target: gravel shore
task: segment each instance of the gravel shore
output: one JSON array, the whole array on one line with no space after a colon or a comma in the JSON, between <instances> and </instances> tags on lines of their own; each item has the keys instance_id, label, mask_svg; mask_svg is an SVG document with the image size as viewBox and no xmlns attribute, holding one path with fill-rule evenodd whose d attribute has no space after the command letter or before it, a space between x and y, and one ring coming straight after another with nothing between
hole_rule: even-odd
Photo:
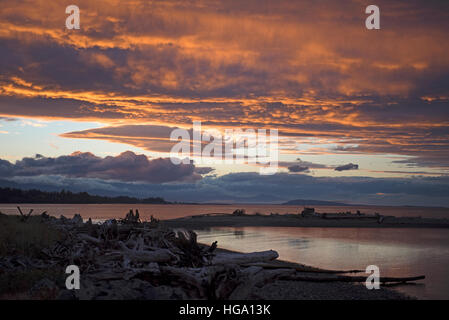
<instances>
[{"instance_id":1,"label":"gravel shore","mask_svg":"<svg viewBox=\"0 0 449 320\"><path fill-rule=\"evenodd\" d=\"M266 300L403 300L412 298L404 295L391 289L381 287L379 290L368 290L364 285L339 282L328 283L324 283L297 281L291 281L279 280L266 285L254 293L256 298Z\"/></svg>"}]
</instances>

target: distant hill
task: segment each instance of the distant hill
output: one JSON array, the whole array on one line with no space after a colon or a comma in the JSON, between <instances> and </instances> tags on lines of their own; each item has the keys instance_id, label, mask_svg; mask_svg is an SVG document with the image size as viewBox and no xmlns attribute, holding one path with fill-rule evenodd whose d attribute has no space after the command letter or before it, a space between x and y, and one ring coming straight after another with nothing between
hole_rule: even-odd
<instances>
[{"instance_id":1,"label":"distant hill","mask_svg":"<svg viewBox=\"0 0 449 320\"><path fill-rule=\"evenodd\" d=\"M33 203L56 204L166 204L170 203L159 197L151 197L142 199L124 196L110 197L91 195L86 192L75 193L63 190L59 192L47 192L34 189L30 190L25 190L9 188L0 188L0 203Z\"/></svg>"},{"instance_id":2,"label":"distant hill","mask_svg":"<svg viewBox=\"0 0 449 320\"><path fill-rule=\"evenodd\" d=\"M350 206L350 204L343 203L339 202L326 201L318 200L311 200L299 199L295 199L297 200L292 200L281 204L284 205L289 205L308 206L320 205L329 206Z\"/></svg>"}]
</instances>

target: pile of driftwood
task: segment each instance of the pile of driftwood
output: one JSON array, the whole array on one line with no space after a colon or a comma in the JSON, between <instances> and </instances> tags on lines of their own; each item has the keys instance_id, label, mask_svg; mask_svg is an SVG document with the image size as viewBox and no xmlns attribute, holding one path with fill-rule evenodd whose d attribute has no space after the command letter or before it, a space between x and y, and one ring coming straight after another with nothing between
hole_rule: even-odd
<instances>
[{"instance_id":1,"label":"pile of driftwood","mask_svg":"<svg viewBox=\"0 0 449 320\"><path fill-rule=\"evenodd\" d=\"M70 219L62 216L58 219L43 213L41 217L43 221L62 231L65 238L42 252L47 256L44 260L25 262L37 268L60 266L63 271L67 265L75 265L79 267L81 276L81 288L77 290L61 290L58 296L63 299L240 299L257 298L257 290L266 284L278 279L302 281L329 281L364 282L367 277L355 277L337 274L341 273L364 272L360 270L340 271L307 270L277 263L278 253L273 250L249 253L235 253L217 249L217 243L207 246L199 244L195 233L191 231L169 229L156 219L141 221L137 209L135 213L131 210L124 219L117 220L113 219L100 224L93 224L90 218L86 223L79 214ZM395 278L381 279L382 283L413 281L424 277L414 278Z\"/></svg>"}]
</instances>

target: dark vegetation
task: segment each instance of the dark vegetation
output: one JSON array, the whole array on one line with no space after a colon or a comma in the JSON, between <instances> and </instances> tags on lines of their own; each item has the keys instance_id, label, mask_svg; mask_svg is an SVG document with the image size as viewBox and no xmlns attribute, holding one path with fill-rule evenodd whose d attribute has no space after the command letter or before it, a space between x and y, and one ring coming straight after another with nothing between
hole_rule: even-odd
<instances>
[{"instance_id":1,"label":"dark vegetation","mask_svg":"<svg viewBox=\"0 0 449 320\"><path fill-rule=\"evenodd\" d=\"M42 203L63 204L166 204L170 203L159 197L151 197L143 199L125 196L109 197L95 195L91 195L86 192L75 193L63 190L59 192L47 192L33 189L31 190L24 190L8 188L0 188L0 203L34 203L38 204Z\"/></svg>"},{"instance_id":2,"label":"dark vegetation","mask_svg":"<svg viewBox=\"0 0 449 320\"><path fill-rule=\"evenodd\" d=\"M36 259L43 258L42 250L55 244L63 238L63 234L49 225L42 222L42 216L29 216L26 220L26 224L22 216L13 216L5 215L0 213L0 256L4 257L11 256L17 257L18 262L23 259ZM20 293L30 290L35 283L43 278L47 278L63 285L64 275L60 269L50 267L46 268L20 269L13 270L0 269L0 299L12 299L21 298ZM47 298L52 294L43 290L39 294L41 298Z\"/></svg>"},{"instance_id":3,"label":"dark vegetation","mask_svg":"<svg viewBox=\"0 0 449 320\"><path fill-rule=\"evenodd\" d=\"M24 221L21 216L15 216L5 215L0 213L0 255L4 256L10 254L18 254L28 256L32 258L38 258L42 249L52 245L52 244L61 239L62 236L60 232L49 225L42 223L42 219L41 216L32 216L27 219L27 223L23 223Z\"/></svg>"}]
</instances>

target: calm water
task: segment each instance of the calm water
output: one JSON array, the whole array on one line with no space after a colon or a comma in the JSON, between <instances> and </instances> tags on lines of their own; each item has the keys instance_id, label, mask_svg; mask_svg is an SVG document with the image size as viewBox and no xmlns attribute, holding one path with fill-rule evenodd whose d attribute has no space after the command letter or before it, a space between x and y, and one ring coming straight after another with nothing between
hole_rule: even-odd
<instances>
[{"instance_id":1,"label":"calm water","mask_svg":"<svg viewBox=\"0 0 449 320\"><path fill-rule=\"evenodd\" d=\"M415 229L323 228L292 228L246 227L244 228L216 228L206 231L198 231L200 241L207 243L218 240L220 247L241 251L257 251L273 249L279 252L281 259L297 262L322 268L339 269L365 269L367 265L375 264L380 267L381 275L390 276L409 276L425 274L427 278L421 285L402 285L395 288L413 296L426 299L449 299L449 278L446 274L449 264L449 229ZM80 213L84 219L102 220L123 217L130 208L138 208L143 219L148 219L152 215L160 219L169 219L205 213L231 213L236 209L245 208L247 213L299 213L303 208L299 206L261 205L133 205L126 204L82 205L54 205L20 204L23 211L33 208L35 215L47 211L50 215L71 217L76 213ZM341 207L315 206L318 212L361 211L367 213L378 212L385 215L445 218L449 218L449 208L385 207L364 206L360 207ZM0 213L17 214L16 204L0 204Z\"/></svg>"},{"instance_id":2,"label":"calm water","mask_svg":"<svg viewBox=\"0 0 449 320\"><path fill-rule=\"evenodd\" d=\"M248 252L272 249L278 251L281 259L318 267L341 270L346 269L364 269L369 265L377 265L380 269L381 276L412 276L425 274L427 278L418 285L401 285L393 287L398 290L421 299L449 299L449 277L447 273L449 262L449 231L445 229L413 229L327 228L296 228L245 227L241 228L213 228L209 230L197 230L199 241L209 244L217 239L219 246L227 249Z\"/></svg>"}]
</instances>

